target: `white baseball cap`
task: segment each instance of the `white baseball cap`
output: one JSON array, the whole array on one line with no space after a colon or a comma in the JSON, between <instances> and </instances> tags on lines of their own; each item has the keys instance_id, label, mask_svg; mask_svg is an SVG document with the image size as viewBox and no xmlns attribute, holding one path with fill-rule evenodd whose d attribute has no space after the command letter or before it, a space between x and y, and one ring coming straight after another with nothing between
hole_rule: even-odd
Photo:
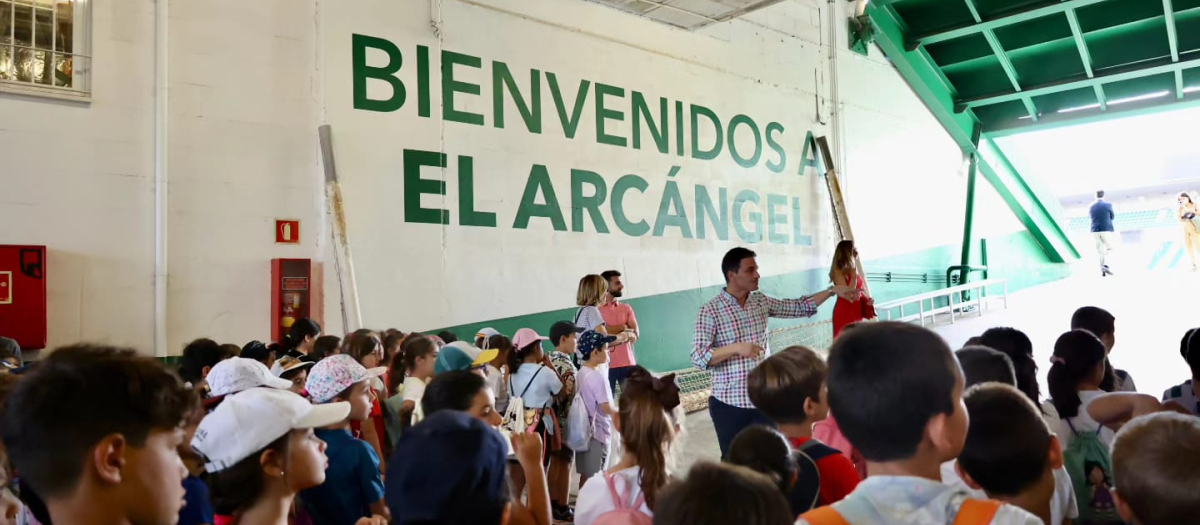
<instances>
[{"instance_id":1,"label":"white baseball cap","mask_svg":"<svg viewBox=\"0 0 1200 525\"><path fill-rule=\"evenodd\" d=\"M292 387L291 381L281 379L271 374L270 370L262 363L253 359L235 357L220 362L213 366L206 378L210 389L210 395L214 397L232 394L256 387L268 387L278 389L288 389Z\"/></svg>"},{"instance_id":2,"label":"white baseball cap","mask_svg":"<svg viewBox=\"0 0 1200 525\"><path fill-rule=\"evenodd\" d=\"M204 458L206 471L214 473L233 466L260 451L292 430L325 427L344 421L349 415L350 403L341 402L313 405L302 397L289 391L269 388L252 388L228 397L212 412L202 420L191 442L191 447Z\"/></svg>"}]
</instances>

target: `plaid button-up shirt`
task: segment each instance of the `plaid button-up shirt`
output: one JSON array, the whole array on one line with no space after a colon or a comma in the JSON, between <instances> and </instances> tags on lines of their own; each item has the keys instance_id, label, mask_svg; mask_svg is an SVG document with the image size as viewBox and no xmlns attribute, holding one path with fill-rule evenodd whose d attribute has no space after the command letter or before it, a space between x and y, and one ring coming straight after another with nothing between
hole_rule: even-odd
<instances>
[{"instance_id":1,"label":"plaid button-up shirt","mask_svg":"<svg viewBox=\"0 0 1200 525\"><path fill-rule=\"evenodd\" d=\"M702 306L696 318L691 359L693 366L701 370L712 370L712 396L724 403L741 408L755 408L749 398L746 383L747 374L770 354L768 326L768 318L792 318L811 317L817 313L817 306L810 296L797 299L775 299L758 292L751 292L743 308L732 295L723 290L719 295ZM750 358L738 355L712 366L708 366L714 350L738 342L755 343L766 351L758 358Z\"/></svg>"}]
</instances>

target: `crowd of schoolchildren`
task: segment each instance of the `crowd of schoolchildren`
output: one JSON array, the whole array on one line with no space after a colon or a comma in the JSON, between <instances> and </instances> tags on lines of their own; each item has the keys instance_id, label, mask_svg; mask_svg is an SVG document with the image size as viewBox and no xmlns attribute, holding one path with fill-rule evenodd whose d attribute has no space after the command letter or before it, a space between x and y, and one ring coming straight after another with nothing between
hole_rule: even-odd
<instances>
[{"instance_id":1,"label":"crowd of schoolchildren","mask_svg":"<svg viewBox=\"0 0 1200 525\"><path fill-rule=\"evenodd\" d=\"M1158 398L1136 392L1133 379L1107 359L1115 341L1115 319L1103 309L1080 308L1054 346L1042 395L1032 342L1016 328L993 328L954 353L936 333L907 323L871 322L850 325L835 341L826 358L805 347L790 347L765 358L746 378L749 398L774 426L751 426L736 436L721 463L700 462L685 473L671 469L683 428L683 410L674 376L657 377L638 366L616 386L606 372L613 335L590 328L588 319L554 323L544 335L525 327L509 336L484 328L469 342L453 335L359 330L342 339L322 334L315 321L299 319L279 346L253 341L239 348L203 339L188 344L177 369L128 349L89 345L59 348L29 367L0 339L0 373L3 523L75 525L319 525L440 524L446 525L657 524L665 525L1070 524L1176 525L1200 522L1200 396L1193 385L1200 377L1200 328L1184 333L1179 350L1193 377ZM571 500L573 470L580 478L576 499ZM835 413L833 428L813 427Z\"/></svg>"}]
</instances>

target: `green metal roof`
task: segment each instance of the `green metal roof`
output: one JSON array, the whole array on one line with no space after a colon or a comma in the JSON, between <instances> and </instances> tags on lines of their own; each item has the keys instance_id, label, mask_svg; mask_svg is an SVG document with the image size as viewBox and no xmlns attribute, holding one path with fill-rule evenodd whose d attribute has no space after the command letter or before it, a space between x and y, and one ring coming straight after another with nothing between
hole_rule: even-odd
<instances>
[{"instance_id":1,"label":"green metal roof","mask_svg":"<svg viewBox=\"0 0 1200 525\"><path fill-rule=\"evenodd\" d=\"M874 8L887 10L902 30L906 51L923 50L937 69L953 99L955 113L971 113L981 123L985 135L992 136L1106 119L1120 116L1200 104L1200 0L873 0Z\"/></svg>"}]
</instances>

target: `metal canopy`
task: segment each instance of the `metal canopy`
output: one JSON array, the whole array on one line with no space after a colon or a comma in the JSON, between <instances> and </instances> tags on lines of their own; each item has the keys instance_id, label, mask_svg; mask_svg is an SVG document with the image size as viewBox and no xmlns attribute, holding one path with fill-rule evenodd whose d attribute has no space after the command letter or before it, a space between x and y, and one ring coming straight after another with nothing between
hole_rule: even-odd
<instances>
[{"instance_id":1,"label":"metal canopy","mask_svg":"<svg viewBox=\"0 0 1200 525\"><path fill-rule=\"evenodd\" d=\"M781 2L784 0L590 0L590 1L610 6L653 20L689 30L695 30L711 24L727 21Z\"/></svg>"},{"instance_id":2,"label":"metal canopy","mask_svg":"<svg viewBox=\"0 0 1200 525\"><path fill-rule=\"evenodd\" d=\"M978 120L988 137L1171 109L1187 105L1200 105L1200 0L875 0L874 11L885 10L902 27L906 52L921 51L932 63L953 94L953 110Z\"/></svg>"}]
</instances>

